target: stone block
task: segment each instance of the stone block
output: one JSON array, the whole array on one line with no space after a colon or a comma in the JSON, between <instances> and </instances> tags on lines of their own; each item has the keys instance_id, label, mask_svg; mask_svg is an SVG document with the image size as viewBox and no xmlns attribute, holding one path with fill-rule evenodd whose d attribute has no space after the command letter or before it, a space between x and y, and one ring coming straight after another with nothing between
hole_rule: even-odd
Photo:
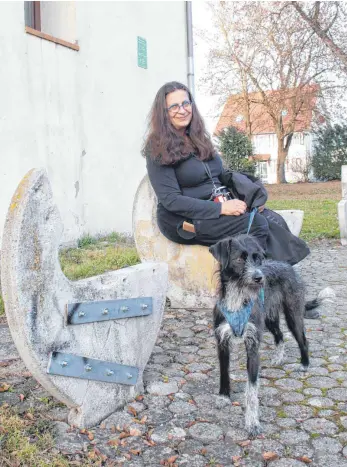
<instances>
[{"instance_id":1,"label":"stone block","mask_svg":"<svg viewBox=\"0 0 347 467\"><path fill-rule=\"evenodd\" d=\"M1 280L7 318L12 337L20 355L29 370L48 392L71 408L69 416L69 423L82 427L94 426L134 397L143 388L142 379L143 371L153 349L161 323L166 298L168 271L167 264L150 262L74 282L68 280L62 272L58 258L58 249L63 227L57 207L53 201L51 187L45 171L33 169L24 177L12 199L3 233ZM50 354L56 351L138 367L139 375L136 386L88 380L48 374L47 370ZM125 299L135 297L153 297L153 313L146 316L75 325L66 325L65 304L87 301Z\"/></svg>"}]
</instances>

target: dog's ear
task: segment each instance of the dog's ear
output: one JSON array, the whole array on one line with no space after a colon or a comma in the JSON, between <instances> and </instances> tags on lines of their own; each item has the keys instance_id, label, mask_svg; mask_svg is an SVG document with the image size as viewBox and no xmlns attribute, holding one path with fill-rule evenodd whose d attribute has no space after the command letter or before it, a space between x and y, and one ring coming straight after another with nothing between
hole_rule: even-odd
<instances>
[{"instance_id":1,"label":"dog's ear","mask_svg":"<svg viewBox=\"0 0 347 467\"><path fill-rule=\"evenodd\" d=\"M209 248L209 251L214 257L221 265L221 268L224 269L228 266L230 258L231 246L232 241L230 240L221 240L214 245Z\"/></svg>"},{"instance_id":2,"label":"dog's ear","mask_svg":"<svg viewBox=\"0 0 347 467\"><path fill-rule=\"evenodd\" d=\"M252 248L256 250L259 255L263 258L265 257L265 252L263 248L260 245L257 239L251 235L248 235L247 238L247 246L250 250Z\"/></svg>"}]
</instances>

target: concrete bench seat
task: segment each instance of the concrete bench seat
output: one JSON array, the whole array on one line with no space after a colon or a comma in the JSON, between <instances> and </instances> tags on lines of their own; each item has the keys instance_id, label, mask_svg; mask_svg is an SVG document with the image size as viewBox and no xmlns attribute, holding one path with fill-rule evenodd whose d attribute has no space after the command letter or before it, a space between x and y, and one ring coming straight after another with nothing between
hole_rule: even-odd
<instances>
[{"instance_id":1,"label":"concrete bench seat","mask_svg":"<svg viewBox=\"0 0 347 467\"><path fill-rule=\"evenodd\" d=\"M216 266L216 262L205 246L195 245L183 245L172 242L162 235L157 225L156 217L157 199L147 175L141 181L135 197L133 209L133 230L138 253L142 262L152 261L167 262L169 269L169 284L167 296L172 308L213 308L216 289L216 277L214 273ZM298 236L302 227L304 212L296 210L276 211L284 217L292 233Z\"/></svg>"}]
</instances>

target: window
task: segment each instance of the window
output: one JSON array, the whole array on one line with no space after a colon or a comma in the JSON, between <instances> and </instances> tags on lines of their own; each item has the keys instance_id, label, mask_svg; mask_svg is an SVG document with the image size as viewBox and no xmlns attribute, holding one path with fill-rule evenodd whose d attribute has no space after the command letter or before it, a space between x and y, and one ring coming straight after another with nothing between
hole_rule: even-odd
<instances>
[{"instance_id":1,"label":"window","mask_svg":"<svg viewBox=\"0 0 347 467\"><path fill-rule=\"evenodd\" d=\"M79 47L76 42L76 10L74 1L24 1L25 23L25 28L27 33L73 49L78 51Z\"/></svg>"}]
</instances>

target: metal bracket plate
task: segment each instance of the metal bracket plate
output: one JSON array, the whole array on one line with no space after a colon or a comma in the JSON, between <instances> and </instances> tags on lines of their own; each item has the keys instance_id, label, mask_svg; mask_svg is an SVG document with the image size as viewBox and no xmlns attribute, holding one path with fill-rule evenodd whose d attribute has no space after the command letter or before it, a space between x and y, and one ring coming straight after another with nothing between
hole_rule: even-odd
<instances>
[{"instance_id":1,"label":"metal bracket plate","mask_svg":"<svg viewBox=\"0 0 347 467\"><path fill-rule=\"evenodd\" d=\"M117 363L104 361L60 352L51 352L47 369L47 373L51 374L84 379L129 385L135 385L137 382L139 372L138 368Z\"/></svg>"},{"instance_id":2,"label":"metal bracket plate","mask_svg":"<svg viewBox=\"0 0 347 467\"><path fill-rule=\"evenodd\" d=\"M150 315L152 312L152 297L141 297L139 298L95 301L76 303L71 303L66 305L66 320L67 324L81 324L128 318L138 317Z\"/></svg>"}]
</instances>

